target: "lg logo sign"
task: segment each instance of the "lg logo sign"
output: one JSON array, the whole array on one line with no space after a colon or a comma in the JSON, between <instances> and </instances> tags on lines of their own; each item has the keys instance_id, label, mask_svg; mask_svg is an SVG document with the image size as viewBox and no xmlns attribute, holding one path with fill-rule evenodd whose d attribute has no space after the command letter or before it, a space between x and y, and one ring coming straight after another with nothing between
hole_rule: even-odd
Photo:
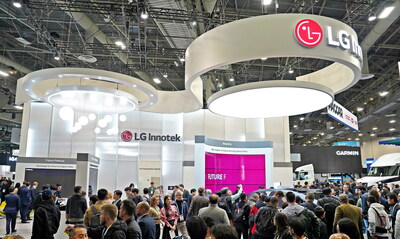
<instances>
[{"instance_id":1,"label":"lg logo sign","mask_svg":"<svg viewBox=\"0 0 400 239\"><path fill-rule=\"evenodd\" d=\"M322 40L323 36L323 32L321 26L316 22L312 20L308 19L305 19L298 22L295 28L295 35L298 42L307 47L314 47L318 45Z\"/></svg>"},{"instance_id":2,"label":"lg logo sign","mask_svg":"<svg viewBox=\"0 0 400 239\"><path fill-rule=\"evenodd\" d=\"M121 135L121 139L125 142L130 142L132 140L133 136L131 132L127 130L126 130L122 132Z\"/></svg>"}]
</instances>

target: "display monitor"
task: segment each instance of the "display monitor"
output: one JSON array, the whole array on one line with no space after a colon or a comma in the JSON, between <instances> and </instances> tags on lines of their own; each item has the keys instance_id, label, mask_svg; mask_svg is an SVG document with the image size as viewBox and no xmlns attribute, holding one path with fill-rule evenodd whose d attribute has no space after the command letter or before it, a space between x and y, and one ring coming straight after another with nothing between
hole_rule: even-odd
<instances>
[{"instance_id":1,"label":"display monitor","mask_svg":"<svg viewBox=\"0 0 400 239\"><path fill-rule=\"evenodd\" d=\"M265 188L266 183L265 162L266 154L258 155L248 155L226 154L221 154L206 152L205 159L205 185L207 189L211 189L214 192L219 190L224 187L228 187L234 193L238 184L242 184L245 192L248 193L259 189L259 185Z\"/></svg>"}]
</instances>

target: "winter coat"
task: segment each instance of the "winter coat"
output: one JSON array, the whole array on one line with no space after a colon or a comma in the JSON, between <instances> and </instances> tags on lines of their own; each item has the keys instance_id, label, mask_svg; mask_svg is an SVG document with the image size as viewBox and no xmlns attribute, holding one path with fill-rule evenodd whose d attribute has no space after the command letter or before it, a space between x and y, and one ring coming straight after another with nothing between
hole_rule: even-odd
<instances>
[{"instance_id":1,"label":"winter coat","mask_svg":"<svg viewBox=\"0 0 400 239\"><path fill-rule=\"evenodd\" d=\"M79 221L83 221L84 215L87 209L87 204L86 200L82 195L78 194L74 194L68 199L66 207L66 214L69 215L69 219L72 221L75 219L82 219Z\"/></svg>"},{"instance_id":2,"label":"winter coat","mask_svg":"<svg viewBox=\"0 0 400 239\"><path fill-rule=\"evenodd\" d=\"M381 237L389 237L389 233L377 233L376 231L376 227L379 226L385 227L386 229L390 229L391 225L389 221L389 217L387 213L385 212L384 207L384 206L378 203L372 203L369 208L368 211L368 219L369 223L368 230L371 234L371 235L375 235Z\"/></svg>"},{"instance_id":3,"label":"winter coat","mask_svg":"<svg viewBox=\"0 0 400 239\"><path fill-rule=\"evenodd\" d=\"M59 227L61 214L59 209L56 206L53 200L45 200L38 205L36 210L34 214L34 218L32 230L32 234L31 239L44 239L42 238L50 239L54 238L54 234L57 233Z\"/></svg>"},{"instance_id":4,"label":"winter coat","mask_svg":"<svg viewBox=\"0 0 400 239\"><path fill-rule=\"evenodd\" d=\"M102 238L102 235L105 231L104 239L126 239L126 234L128 229L127 225L124 221L120 220L116 220L114 224L111 225L109 229L105 228L105 226L101 226L96 228L89 228L87 229L88 235L89 237L94 238Z\"/></svg>"}]
</instances>

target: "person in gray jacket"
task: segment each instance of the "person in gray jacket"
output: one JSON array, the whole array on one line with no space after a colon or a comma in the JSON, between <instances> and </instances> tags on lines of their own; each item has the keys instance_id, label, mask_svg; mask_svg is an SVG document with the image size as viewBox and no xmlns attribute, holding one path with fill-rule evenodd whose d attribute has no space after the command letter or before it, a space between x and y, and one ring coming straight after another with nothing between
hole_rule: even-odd
<instances>
[{"instance_id":1,"label":"person in gray jacket","mask_svg":"<svg viewBox=\"0 0 400 239\"><path fill-rule=\"evenodd\" d=\"M192 200L188 211L188 215L189 217L193 216L197 216L201 208L208 207L209 203L209 199L205 196L204 195L205 190L203 187L199 187L198 190L199 195L192 198Z\"/></svg>"},{"instance_id":2,"label":"person in gray jacket","mask_svg":"<svg viewBox=\"0 0 400 239\"><path fill-rule=\"evenodd\" d=\"M209 197L209 206L204 208L201 208L198 215L202 218L206 217L210 217L214 219L217 224L228 224L229 226L229 219L227 214L226 211L218 207L218 199L219 199L218 195L214 194Z\"/></svg>"},{"instance_id":3,"label":"person in gray jacket","mask_svg":"<svg viewBox=\"0 0 400 239\"><path fill-rule=\"evenodd\" d=\"M131 200L124 200L121 205L120 210L120 217L124 220L127 225L127 229L126 238L129 239L141 239L142 237L141 230L138 224L135 220L135 217L136 207L133 201Z\"/></svg>"}]
</instances>

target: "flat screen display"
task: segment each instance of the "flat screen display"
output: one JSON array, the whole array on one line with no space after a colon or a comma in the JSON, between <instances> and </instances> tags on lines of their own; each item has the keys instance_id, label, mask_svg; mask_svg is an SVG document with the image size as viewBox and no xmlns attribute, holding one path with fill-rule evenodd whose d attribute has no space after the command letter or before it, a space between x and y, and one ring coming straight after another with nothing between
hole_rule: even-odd
<instances>
[{"instance_id":1,"label":"flat screen display","mask_svg":"<svg viewBox=\"0 0 400 239\"><path fill-rule=\"evenodd\" d=\"M54 185L54 186L58 183L62 185L61 196L63 198L69 197L74 193L73 190L75 186L75 178L76 170L51 169L26 168L25 173L25 181L33 182L35 181L39 182L39 188L41 191L42 186L46 184Z\"/></svg>"},{"instance_id":2,"label":"flat screen display","mask_svg":"<svg viewBox=\"0 0 400 239\"><path fill-rule=\"evenodd\" d=\"M219 154L206 152L205 159L205 183L206 189L210 189L214 192L219 190L224 187L228 187L234 193L238 184L242 184L245 192L248 193L252 191L258 190L259 186L265 187L266 183L265 164L265 155L247 155L225 154Z\"/></svg>"}]
</instances>

